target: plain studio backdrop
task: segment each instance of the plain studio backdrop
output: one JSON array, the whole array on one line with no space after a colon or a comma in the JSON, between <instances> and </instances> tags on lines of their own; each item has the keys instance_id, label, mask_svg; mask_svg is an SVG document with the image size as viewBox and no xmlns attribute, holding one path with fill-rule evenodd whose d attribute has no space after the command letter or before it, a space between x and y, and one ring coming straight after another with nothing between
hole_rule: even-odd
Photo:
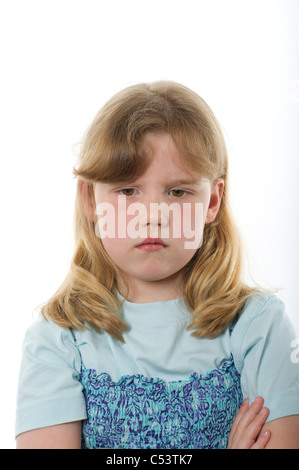
<instances>
[{"instance_id":1,"label":"plain studio backdrop","mask_svg":"<svg viewBox=\"0 0 299 470\"><path fill-rule=\"evenodd\" d=\"M117 91L134 83L168 79L183 83L203 97L214 111L225 133L230 159L230 187L232 206L245 243L251 276L265 287L280 288L278 294L285 302L288 313L299 331L299 319L297 303L298 277L298 144L296 133L298 125L299 89L298 40L294 26L298 20L298 2L291 0L154 0L148 2L140 0L26 0L0 1L1 78L1 296L2 304L1 319L2 331L0 344L2 364L1 385L1 448L14 448L15 403L22 344L26 328L34 319L34 310L54 293L65 277L73 249L73 216L75 185L72 170L83 134L100 107Z\"/></svg>"}]
</instances>

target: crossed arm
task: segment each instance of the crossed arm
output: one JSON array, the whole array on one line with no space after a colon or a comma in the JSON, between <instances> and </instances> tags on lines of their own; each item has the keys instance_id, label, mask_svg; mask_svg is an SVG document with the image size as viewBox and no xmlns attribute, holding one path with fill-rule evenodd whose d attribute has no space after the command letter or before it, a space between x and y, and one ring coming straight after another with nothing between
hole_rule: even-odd
<instances>
[{"instance_id":1,"label":"crossed arm","mask_svg":"<svg viewBox=\"0 0 299 470\"><path fill-rule=\"evenodd\" d=\"M299 449L299 415L293 415L273 420L264 424L269 414L269 409L263 406L263 401L262 397L257 397L255 401L249 406L248 399L245 399L234 421L229 438L228 449Z\"/></svg>"},{"instance_id":2,"label":"crossed arm","mask_svg":"<svg viewBox=\"0 0 299 470\"><path fill-rule=\"evenodd\" d=\"M269 414L269 409L263 406L263 400L260 396L256 399L249 408L248 399L245 399L234 421L231 431L228 444L228 449L299 449L299 414L277 419L264 424ZM81 421L72 422L56 425L25 432L17 436L17 449L81 449Z\"/></svg>"}]
</instances>

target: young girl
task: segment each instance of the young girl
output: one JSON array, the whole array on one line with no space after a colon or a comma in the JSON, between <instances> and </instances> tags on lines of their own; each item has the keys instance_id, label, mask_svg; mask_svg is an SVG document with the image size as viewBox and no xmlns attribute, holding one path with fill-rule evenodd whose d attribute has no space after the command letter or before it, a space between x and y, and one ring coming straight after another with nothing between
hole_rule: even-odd
<instances>
[{"instance_id":1,"label":"young girl","mask_svg":"<svg viewBox=\"0 0 299 470\"><path fill-rule=\"evenodd\" d=\"M295 334L285 313L282 301L274 295L246 285L242 280L241 247L228 204L227 155L223 136L213 112L199 96L184 86L171 82L158 82L129 87L116 95L100 110L87 132L74 173L78 178L75 219L76 245L69 272L63 284L41 310L41 316L29 329L25 337L19 383L16 431L18 447L113 448L160 448L165 449L299 447L299 382L298 365L291 361L290 346Z\"/></svg>"}]
</instances>

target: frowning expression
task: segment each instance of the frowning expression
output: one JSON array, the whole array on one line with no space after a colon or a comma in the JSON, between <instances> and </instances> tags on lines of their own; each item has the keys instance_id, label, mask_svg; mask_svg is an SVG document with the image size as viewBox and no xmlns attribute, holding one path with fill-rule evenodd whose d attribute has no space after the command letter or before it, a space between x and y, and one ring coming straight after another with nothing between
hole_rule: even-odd
<instances>
[{"instance_id":1,"label":"frowning expression","mask_svg":"<svg viewBox=\"0 0 299 470\"><path fill-rule=\"evenodd\" d=\"M129 280L158 281L175 275L189 262L201 244L204 224L212 221L215 217L220 205L222 181L213 184L207 179L196 176L182 166L179 153L170 135L166 134L149 133L144 137L142 148L150 162L145 172L138 179L121 184L115 183L96 183L94 191L98 224L98 234L102 239L103 246L112 260ZM107 213L109 207L113 209L108 218Z\"/></svg>"}]
</instances>

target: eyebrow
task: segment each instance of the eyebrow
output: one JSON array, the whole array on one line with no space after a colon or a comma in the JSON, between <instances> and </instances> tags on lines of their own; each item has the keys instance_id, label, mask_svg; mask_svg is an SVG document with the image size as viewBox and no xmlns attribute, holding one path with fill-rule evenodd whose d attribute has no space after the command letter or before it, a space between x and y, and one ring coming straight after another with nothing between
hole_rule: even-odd
<instances>
[{"instance_id":1,"label":"eyebrow","mask_svg":"<svg viewBox=\"0 0 299 470\"><path fill-rule=\"evenodd\" d=\"M186 180L180 179L178 180L174 180L169 182L168 184L170 184L172 186L191 185L199 184L200 180L198 179L194 179Z\"/></svg>"},{"instance_id":2,"label":"eyebrow","mask_svg":"<svg viewBox=\"0 0 299 470\"><path fill-rule=\"evenodd\" d=\"M178 187L184 185L199 185L201 181L199 177L198 179L178 179L166 181L166 186ZM138 183L139 178L136 179L122 182L122 185L126 185L129 186L129 185ZM115 184L119 185L121 183L112 183L110 184L117 185Z\"/></svg>"}]
</instances>

